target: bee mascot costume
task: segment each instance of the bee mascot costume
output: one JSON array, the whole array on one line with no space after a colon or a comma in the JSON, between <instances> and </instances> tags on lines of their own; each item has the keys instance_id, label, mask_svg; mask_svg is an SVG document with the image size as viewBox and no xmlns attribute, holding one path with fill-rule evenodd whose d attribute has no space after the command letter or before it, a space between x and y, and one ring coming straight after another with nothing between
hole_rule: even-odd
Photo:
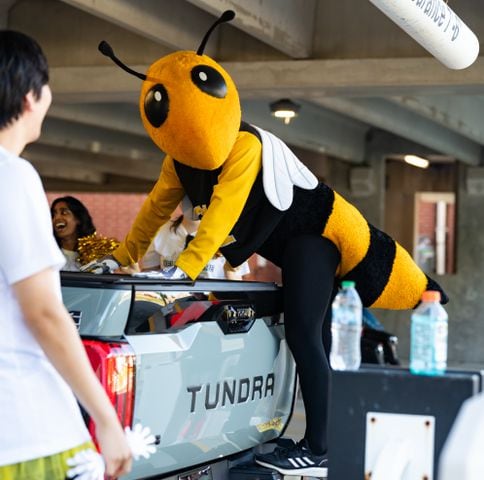
<instances>
[{"instance_id":1,"label":"bee mascot costume","mask_svg":"<svg viewBox=\"0 0 484 480\"><path fill-rule=\"evenodd\" d=\"M448 300L438 285L421 271L404 249L390 237L367 222L356 208L315 177L295 156L282 141L270 133L242 121L238 92L230 76L217 62L202 53L211 31L219 24L234 19L235 13L227 10L210 28L197 51L179 51L159 59L150 66L146 74L135 72L120 61L106 42L101 42L99 49L119 66L142 80L140 107L142 121L152 140L166 154L158 181L144 203L128 235L113 255L115 261L103 260L109 267L133 264L141 258L158 230L185 196L192 202L194 215L201 220L197 235L182 252L167 277L195 279L218 249L235 268L256 252L282 268L286 338L296 361L307 418L305 438L291 449L278 448L274 453L258 456L257 461L287 474L320 476L326 474L326 409L330 371L327 358L329 344L323 337L329 337L330 305L337 283L343 279L354 280L364 306L394 309L410 309L417 305L422 293L428 289L441 291L444 303ZM294 461L294 455L307 460Z\"/></svg>"}]
</instances>

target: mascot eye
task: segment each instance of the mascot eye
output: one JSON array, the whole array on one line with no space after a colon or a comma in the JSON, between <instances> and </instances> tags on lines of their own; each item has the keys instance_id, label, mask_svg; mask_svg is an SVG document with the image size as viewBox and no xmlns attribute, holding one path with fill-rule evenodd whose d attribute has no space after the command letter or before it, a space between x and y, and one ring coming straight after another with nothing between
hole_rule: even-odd
<instances>
[{"instance_id":1,"label":"mascot eye","mask_svg":"<svg viewBox=\"0 0 484 480\"><path fill-rule=\"evenodd\" d=\"M168 94L164 86L160 84L157 84L150 89L146 95L144 103L144 108L146 116L151 125L155 127L160 127L167 118L169 109L169 101Z\"/></svg>"},{"instance_id":2,"label":"mascot eye","mask_svg":"<svg viewBox=\"0 0 484 480\"><path fill-rule=\"evenodd\" d=\"M224 98L227 93L227 85L222 75L215 69L209 66L204 65L200 65L193 68L191 72L191 77L194 84L202 91L216 98Z\"/></svg>"}]
</instances>

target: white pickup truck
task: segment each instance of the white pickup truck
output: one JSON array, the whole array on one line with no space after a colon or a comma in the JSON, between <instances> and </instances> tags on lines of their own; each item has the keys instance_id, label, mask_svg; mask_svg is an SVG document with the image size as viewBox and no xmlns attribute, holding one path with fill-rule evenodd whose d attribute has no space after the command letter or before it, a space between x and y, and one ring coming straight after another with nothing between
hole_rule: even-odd
<instances>
[{"instance_id":1,"label":"white pickup truck","mask_svg":"<svg viewBox=\"0 0 484 480\"><path fill-rule=\"evenodd\" d=\"M114 404L123 425L141 424L149 427L157 440L156 452L149 458L134 462L132 472L124 479L167 478L186 480L207 479L217 480L255 478L249 471L251 456L254 449L280 436L289 422L295 398L295 365L285 340L281 316L281 291L276 285L268 283L203 280L197 282L152 280L121 275L98 275L64 272L61 277L64 303L76 323L92 365ZM266 470L261 478L280 478L276 472ZM95 438L94 424L86 417L91 432ZM244 464L249 470L244 475Z\"/></svg>"}]
</instances>

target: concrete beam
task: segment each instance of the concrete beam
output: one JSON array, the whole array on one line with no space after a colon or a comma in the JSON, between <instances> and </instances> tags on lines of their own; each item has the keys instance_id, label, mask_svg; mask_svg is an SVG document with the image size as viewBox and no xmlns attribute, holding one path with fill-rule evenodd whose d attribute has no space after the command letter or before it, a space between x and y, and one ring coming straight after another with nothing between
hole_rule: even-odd
<instances>
[{"instance_id":1,"label":"concrete beam","mask_svg":"<svg viewBox=\"0 0 484 480\"><path fill-rule=\"evenodd\" d=\"M48 111L48 118L52 118L60 120L64 120L90 126L100 127L115 131L149 138L147 133L142 124L137 106L126 104L121 105L115 104L86 104L78 105L60 104L55 102Z\"/></svg>"},{"instance_id":2,"label":"concrete beam","mask_svg":"<svg viewBox=\"0 0 484 480\"><path fill-rule=\"evenodd\" d=\"M460 96L449 96L445 95L437 96L428 96L426 97L409 95L407 96L389 97L388 100L394 102L398 105L416 113L453 131L471 140L484 145L484 125L483 121L484 101L484 97L476 95L472 96L458 95Z\"/></svg>"},{"instance_id":3,"label":"concrete beam","mask_svg":"<svg viewBox=\"0 0 484 480\"><path fill-rule=\"evenodd\" d=\"M270 115L269 102L249 101L243 101L243 117L245 121L270 131L289 144L319 153L323 153L356 163L363 162L365 153L365 137L369 127L361 123L305 102L301 102L301 109L299 115L287 126L280 120Z\"/></svg>"},{"instance_id":4,"label":"concrete beam","mask_svg":"<svg viewBox=\"0 0 484 480\"><path fill-rule=\"evenodd\" d=\"M98 193L103 192L114 193L112 192L133 193L140 193L145 194L151 190L153 186L153 182L143 181L138 181L124 177L120 178L113 178L112 176L108 175L105 181L102 185L91 184L78 181L70 181L66 179L55 179L46 177L42 177L44 188L48 192L94 192Z\"/></svg>"},{"instance_id":5,"label":"concrete beam","mask_svg":"<svg viewBox=\"0 0 484 480\"><path fill-rule=\"evenodd\" d=\"M222 64L233 77L242 97L247 99L288 97L297 98L326 95L331 96L385 96L443 94L484 94L484 57L480 57L472 67L458 71L446 69L434 59L426 58L346 60L315 60L248 62L226 62ZM56 100L62 102L99 101L103 102L116 101L137 102L141 85L138 79L124 73L116 66L107 65L102 67L55 67L51 69L51 84ZM136 65L131 67L138 71L146 71L149 65Z\"/></svg>"},{"instance_id":6,"label":"concrete beam","mask_svg":"<svg viewBox=\"0 0 484 480\"><path fill-rule=\"evenodd\" d=\"M416 155L426 157L436 156L435 150L397 135L385 130L377 129L372 129L367 138L367 152L368 160L379 158L383 159L390 158L400 158L406 153L411 152Z\"/></svg>"},{"instance_id":7,"label":"concrete beam","mask_svg":"<svg viewBox=\"0 0 484 480\"><path fill-rule=\"evenodd\" d=\"M131 0L61 0L70 5L150 39L168 46L176 50L196 50L203 36L214 20L213 16L206 13L177 0L143 0L142 5ZM214 32L214 38L207 46L206 53L211 55L215 54L217 32Z\"/></svg>"},{"instance_id":8,"label":"concrete beam","mask_svg":"<svg viewBox=\"0 0 484 480\"><path fill-rule=\"evenodd\" d=\"M102 185L105 180L105 175L102 173L94 171L75 165L63 164L51 159L39 159L27 152L25 152L25 158L29 160L34 166L41 177L48 178L82 182L97 185Z\"/></svg>"},{"instance_id":9,"label":"concrete beam","mask_svg":"<svg viewBox=\"0 0 484 480\"><path fill-rule=\"evenodd\" d=\"M58 147L42 143L37 143L29 145L25 151L26 158L36 161L47 162L55 162L60 171L66 166L89 172L103 174L109 174L128 177L141 180L153 181L158 178L161 168L161 161L156 163L145 161L141 159L135 159L124 157L117 157L101 154L91 153L70 148Z\"/></svg>"},{"instance_id":10,"label":"concrete beam","mask_svg":"<svg viewBox=\"0 0 484 480\"><path fill-rule=\"evenodd\" d=\"M242 95L251 98L288 96L292 97L317 95L340 96L372 96L412 94L416 95L429 94L447 94L484 93L484 57L480 57L473 66L465 70L458 71L447 69L432 58L406 58L327 60L277 61L257 62L228 62L223 65L232 76Z\"/></svg>"},{"instance_id":11,"label":"concrete beam","mask_svg":"<svg viewBox=\"0 0 484 480\"><path fill-rule=\"evenodd\" d=\"M154 145L150 139L124 133L120 133L100 128L96 128L85 125L80 128L80 124L49 118L47 118L44 123L42 134L39 140L42 144L53 146L79 150L89 153L102 154L112 156L119 158L130 158L134 160L140 159L145 161L149 161L156 165L160 165L164 154ZM122 163L119 168L122 170Z\"/></svg>"},{"instance_id":12,"label":"concrete beam","mask_svg":"<svg viewBox=\"0 0 484 480\"><path fill-rule=\"evenodd\" d=\"M393 103L380 98L356 98L350 99L321 97L313 101L317 104L353 118L403 137L447 155L452 156L471 165L479 165L481 160L481 146L476 143L408 110L402 109Z\"/></svg>"},{"instance_id":13,"label":"concrete beam","mask_svg":"<svg viewBox=\"0 0 484 480\"><path fill-rule=\"evenodd\" d=\"M120 102L134 103L138 101L141 88L141 80L127 74L116 66L110 64L109 59L106 66L84 67L50 67L50 83L55 103L73 103ZM145 72L150 65L136 65L130 67L137 71Z\"/></svg>"},{"instance_id":14,"label":"concrete beam","mask_svg":"<svg viewBox=\"0 0 484 480\"><path fill-rule=\"evenodd\" d=\"M315 0L299 0L295 2L290 0L187 0L191 3L217 16L227 9L233 9L236 13L236 17L230 24L250 35L294 58L306 58L311 55L316 3Z\"/></svg>"}]
</instances>

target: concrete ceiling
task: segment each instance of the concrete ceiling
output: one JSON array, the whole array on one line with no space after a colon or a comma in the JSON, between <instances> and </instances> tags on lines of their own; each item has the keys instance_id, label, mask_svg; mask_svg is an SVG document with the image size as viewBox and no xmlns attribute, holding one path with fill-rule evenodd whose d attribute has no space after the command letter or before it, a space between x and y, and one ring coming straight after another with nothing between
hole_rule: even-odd
<instances>
[{"instance_id":1,"label":"concrete ceiling","mask_svg":"<svg viewBox=\"0 0 484 480\"><path fill-rule=\"evenodd\" d=\"M463 71L452 71L443 66L366 0L4 0L0 0L1 26L29 33L41 43L49 60L54 103L48 115L40 141L27 149L26 154L35 164L48 184L61 188L83 185L91 189L125 188L142 189L157 177L163 156L151 142L142 127L137 108L140 81L122 71L96 50L101 39L109 41L120 58L134 69L143 72L153 61L173 51L183 49L196 50L207 29L224 9L234 9L237 15L233 22L216 30L210 39L206 52L224 65L238 86L245 120L272 131L294 146L357 164L363 163L368 155L368 138L371 131L382 130L434 154L434 158L456 159L473 166L482 164L484 137L484 57L479 57L473 66ZM484 17L481 0L450 0L449 4L480 39L484 39ZM299 116L287 126L270 115L269 102L286 97L302 105Z\"/></svg>"}]
</instances>

